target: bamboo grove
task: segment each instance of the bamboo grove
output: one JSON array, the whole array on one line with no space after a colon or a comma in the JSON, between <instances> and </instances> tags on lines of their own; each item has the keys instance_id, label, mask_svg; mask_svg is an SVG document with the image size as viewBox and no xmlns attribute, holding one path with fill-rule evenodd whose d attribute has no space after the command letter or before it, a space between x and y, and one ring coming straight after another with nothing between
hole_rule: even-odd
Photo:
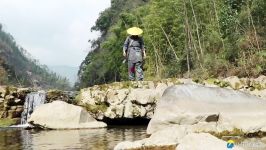
<instances>
[{"instance_id":1,"label":"bamboo grove","mask_svg":"<svg viewBox=\"0 0 266 150\"><path fill-rule=\"evenodd\" d=\"M266 0L152 0L148 1L138 0L134 1L128 0L112 0L112 5L101 14L92 30L100 31L103 35L95 40L91 41L93 50L87 56L80 67L79 76L80 81L76 85L83 87L116 81L127 80L127 69L126 64L123 64L122 47L126 36L126 29L133 26L140 26L144 31L144 38L148 56L144 66L146 80L150 80L177 77L187 77L204 79L209 78L225 77L235 75L241 77L251 77L266 73Z\"/></svg>"}]
</instances>

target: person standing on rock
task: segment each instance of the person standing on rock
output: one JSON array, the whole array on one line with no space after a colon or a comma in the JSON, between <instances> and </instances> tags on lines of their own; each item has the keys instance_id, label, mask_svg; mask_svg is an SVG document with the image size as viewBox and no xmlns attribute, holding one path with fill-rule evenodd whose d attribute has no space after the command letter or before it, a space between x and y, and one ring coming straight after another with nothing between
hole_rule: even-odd
<instances>
[{"instance_id":1,"label":"person standing on rock","mask_svg":"<svg viewBox=\"0 0 266 150\"><path fill-rule=\"evenodd\" d=\"M143 66L143 61L146 57L146 53L145 51L143 38L140 36L143 32L143 30L137 27L132 27L127 30L127 32L129 35L126 39L123 48L123 56L126 57L126 58L128 62L128 70L129 80L134 81L136 77L137 81L141 81L144 79Z\"/></svg>"}]
</instances>

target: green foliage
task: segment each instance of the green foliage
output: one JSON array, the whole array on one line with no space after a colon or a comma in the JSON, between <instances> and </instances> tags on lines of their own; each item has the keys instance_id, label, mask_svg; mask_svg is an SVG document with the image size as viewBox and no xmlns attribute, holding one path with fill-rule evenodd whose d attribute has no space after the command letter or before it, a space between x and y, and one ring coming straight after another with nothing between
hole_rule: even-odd
<instances>
[{"instance_id":1,"label":"green foliage","mask_svg":"<svg viewBox=\"0 0 266 150\"><path fill-rule=\"evenodd\" d=\"M60 77L55 73L50 71L47 66L41 64L36 60L31 58L27 51L21 47L16 43L14 38L9 34L2 30L0 30L0 84L10 85L23 86L40 86L44 88L53 88L66 89L70 89L69 81L65 78Z\"/></svg>"},{"instance_id":2,"label":"green foliage","mask_svg":"<svg viewBox=\"0 0 266 150\"><path fill-rule=\"evenodd\" d=\"M122 81L127 80L127 68L126 64L122 64L122 49L123 43L126 37L126 29L133 26L140 26L144 31L143 37L145 42L148 57L145 61L144 69L145 71L145 78L150 80L173 77L191 77L202 80L208 78L226 77L232 75L243 76L256 76L266 73L266 59L264 54L266 45L266 2L263 0L212 0L208 1L202 0L155 0L147 1L113 0L110 8L106 9L100 16L92 30L101 31L102 35L98 40L94 41L97 45L94 50L90 52L82 64L79 73L80 81L79 86L83 87L116 81Z\"/></svg>"}]
</instances>

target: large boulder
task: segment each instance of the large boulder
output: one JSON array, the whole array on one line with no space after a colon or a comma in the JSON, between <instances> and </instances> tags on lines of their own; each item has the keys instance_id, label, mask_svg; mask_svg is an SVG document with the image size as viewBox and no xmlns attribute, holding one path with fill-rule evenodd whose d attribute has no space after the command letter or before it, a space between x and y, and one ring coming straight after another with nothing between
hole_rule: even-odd
<instances>
[{"instance_id":1,"label":"large boulder","mask_svg":"<svg viewBox=\"0 0 266 150\"><path fill-rule=\"evenodd\" d=\"M230 76L232 77L225 78L224 81L229 83L230 86L234 89L240 89L244 87L243 83L241 81L238 77L234 76Z\"/></svg>"},{"instance_id":2,"label":"large boulder","mask_svg":"<svg viewBox=\"0 0 266 150\"><path fill-rule=\"evenodd\" d=\"M184 128L180 128L170 127L163 130L158 131L153 134L148 138L141 140L130 142L132 141L125 141L120 143L115 146L114 150L118 150L137 149L150 149L154 148L161 149L175 149L175 148L179 143L179 141L189 132Z\"/></svg>"},{"instance_id":3,"label":"large boulder","mask_svg":"<svg viewBox=\"0 0 266 150\"><path fill-rule=\"evenodd\" d=\"M141 140L132 142L128 141L122 142L115 146L114 150L122 150L143 149L159 149L180 150L207 150L205 149L212 150L225 150L227 147L227 142L223 141L212 135L208 133L194 133L190 130L183 126L184 127L171 127L158 131L153 134L148 138ZM235 145L234 150L243 150L243 149Z\"/></svg>"},{"instance_id":4,"label":"large boulder","mask_svg":"<svg viewBox=\"0 0 266 150\"><path fill-rule=\"evenodd\" d=\"M28 121L31 125L43 128L56 129L70 129L91 128L97 128L106 127L106 123L96 121L86 110L81 107L72 105L62 101L54 101L51 103L41 105L38 107L36 109L31 115L30 119Z\"/></svg>"},{"instance_id":5,"label":"large boulder","mask_svg":"<svg viewBox=\"0 0 266 150\"><path fill-rule=\"evenodd\" d=\"M264 132L266 131L266 101L257 97L241 92L233 90L220 88L208 87L192 84L186 84L182 85L174 86L167 88L158 104L154 115L147 128L147 133L150 134L174 125L184 125L190 128L195 132L205 132L220 133L224 131L238 131L245 134L251 133Z\"/></svg>"},{"instance_id":6,"label":"large boulder","mask_svg":"<svg viewBox=\"0 0 266 150\"><path fill-rule=\"evenodd\" d=\"M152 118L157 104L160 100L165 89L173 85L185 84L204 84L209 87L224 87L224 88L240 90L247 93L260 97L266 100L265 87L265 76L261 76L257 79L243 78L239 78L234 76L223 79L209 79L204 81L193 79L169 79L158 81L127 82L118 82L110 84L98 85L93 86L88 88L82 89L77 97L79 104L85 106L90 113L94 117L98 120L111 120L115 119L119 120L124 119L129 119L140 118L148 120Z\"/></svg>"},{"instance_id":7,"label":"large boulder","mask_svg":"<svg viewBox=\"0 0 266 150\"><path fill-rule=\"evenodd\" d=\"M226 150L227 148L227 142L226 142L215 137L207 133L193 133L186 135L180 142L180 143L176 148L176 150ZM244 150L244 149L238 146L234 146L233 149L234 150Z\"/></svg>"}]
</instances>

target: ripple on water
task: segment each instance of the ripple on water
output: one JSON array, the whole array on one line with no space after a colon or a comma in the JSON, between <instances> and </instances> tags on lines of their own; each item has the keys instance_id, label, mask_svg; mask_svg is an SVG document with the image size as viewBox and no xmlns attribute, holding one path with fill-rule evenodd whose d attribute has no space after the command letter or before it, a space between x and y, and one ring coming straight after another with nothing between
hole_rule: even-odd
<instances>
[{"instance_id":1,"label":"ripple on water","mask_svg":"<svg viewBox=\"0 0 266 150\"><path fill-rule=\"evenodd\" d=\"M43 131L29 130L10 128L0 128L0 149L7 150L19 149L34 150L42 150L57 149L55 150L66 149L73 150L77 149L100 150L106 150L113 149L115 145L122 141L133 141L142 139L146 137L146 127L140 126L136 126L134 127L112 127L100 129L76 130L53 130Z\"/></svg>"}]
</instances>

